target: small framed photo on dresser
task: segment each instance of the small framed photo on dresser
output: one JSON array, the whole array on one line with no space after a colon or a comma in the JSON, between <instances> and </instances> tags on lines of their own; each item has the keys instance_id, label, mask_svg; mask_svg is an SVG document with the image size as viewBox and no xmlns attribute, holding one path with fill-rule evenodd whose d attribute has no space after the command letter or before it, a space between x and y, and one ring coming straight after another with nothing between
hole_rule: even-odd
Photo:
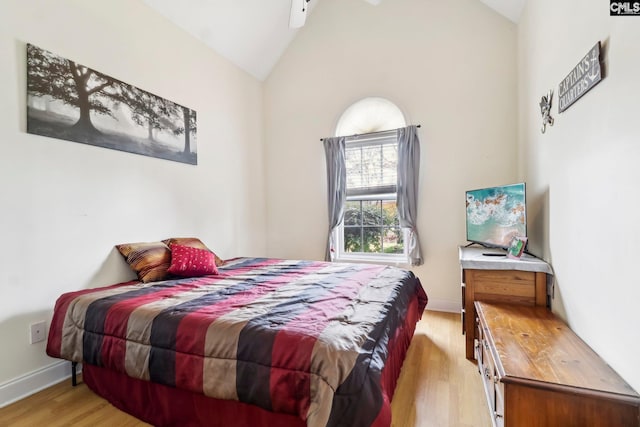
<instances>
[{"instance_id":1,"label":"small framed photo on dresser","mask_svg":"<svg viewBox=\"0 0 640 427\"><path fill-rule=\"evenodd\" d=\"M527 241L527 237L515 236L511 241L510 245L507 251L507 257L514 259L520 259L523 253L526 246Z\"/></svg>"}]
</instances>

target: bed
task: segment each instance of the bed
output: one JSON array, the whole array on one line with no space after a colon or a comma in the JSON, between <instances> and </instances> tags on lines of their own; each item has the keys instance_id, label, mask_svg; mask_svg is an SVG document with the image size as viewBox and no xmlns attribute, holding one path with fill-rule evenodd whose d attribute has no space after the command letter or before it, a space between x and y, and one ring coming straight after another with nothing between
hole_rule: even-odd
<instances>
[{"instance_id":1,"label":"bed","mask_svg":"<svg viewBox=\"0 0 640 427\"><path fill-rule=\"evenodd\" d=\"M47 355L83 364L83 382L118 408L152 424L160 426L347 426L389 426L391 422L390 404L402 364L418 321L427 303L427 297L418 279L409 271L388 266L258 258L238 258L224 262L215 275L175 278L145 283L136 281L63 294L56 303L47 346Z\"/></svg>"}]
</instances>

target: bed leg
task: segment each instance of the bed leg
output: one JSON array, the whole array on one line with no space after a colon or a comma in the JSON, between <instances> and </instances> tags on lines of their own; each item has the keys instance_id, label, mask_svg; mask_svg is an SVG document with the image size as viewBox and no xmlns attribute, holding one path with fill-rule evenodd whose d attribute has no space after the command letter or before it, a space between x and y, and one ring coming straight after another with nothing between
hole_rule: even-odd
<instances>
[{"instance_id":1,"label":"bed leg","mask_svg":"<svg viewBox=\"0 0 640 427\"><path fill-rule=\"evenodd\" d=\"M74 386L74 388L77 384L77 362L72 362L71 369L72 367L72 386Z\"/></svg>"}]
</instances>

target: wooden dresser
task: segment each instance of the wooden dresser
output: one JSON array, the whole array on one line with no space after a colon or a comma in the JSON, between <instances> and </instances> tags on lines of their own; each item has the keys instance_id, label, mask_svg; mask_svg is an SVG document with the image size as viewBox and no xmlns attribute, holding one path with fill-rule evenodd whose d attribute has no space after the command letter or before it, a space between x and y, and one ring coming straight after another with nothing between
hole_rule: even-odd
<instances>
[{"instance_id":1,"label":"wooden dresser","mask_svg":"<svg viewBox=\"0 0 640 427\"><path fill-rule=\"evenodd\" d=\"M521 259L512 259L506 258L505 251L473 247L460 247L459 252L459 259L461 267L462 321L462 326L466 341L466 357L472 360L475 356L474 348L477 343L477 337L475 333L475 318L474 301L507 302L535 306L547 306L547 282L552 272L551 267L544 261L527 254L523 255ZM484 255L492 254L500 256Z\"/></svg>"},{"instance_id":2,"label":"wooden dresser","mask_svg":"<svg viewBox=\"0 0 640 427\"><path fill-rule=\"evenodd\" d=\"M562 321L544 307L514 304L475 302L477 317L476 333L479 340L476 357L495 426L540 427L546 426L577 427L636 427L640 426L640 396Z\"/></svg>"}]
</instances>

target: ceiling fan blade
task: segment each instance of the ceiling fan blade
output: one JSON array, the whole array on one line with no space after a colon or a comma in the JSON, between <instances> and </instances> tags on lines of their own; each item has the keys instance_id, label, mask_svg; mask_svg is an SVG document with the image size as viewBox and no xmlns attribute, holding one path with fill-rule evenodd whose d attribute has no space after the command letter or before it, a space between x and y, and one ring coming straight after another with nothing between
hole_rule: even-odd
<instances>
[{"instance_id":1,"label":"ceiling fan blade","mask_svg":"<svg viewBox=\"0 0 640 427\"><path fill-rule=\"evenodd\" d=\"M291 0L291 9L290 16L289 27L293 29L302 27L305 23L306 19L307 0Z\"/></svg>"}]
</instances>

